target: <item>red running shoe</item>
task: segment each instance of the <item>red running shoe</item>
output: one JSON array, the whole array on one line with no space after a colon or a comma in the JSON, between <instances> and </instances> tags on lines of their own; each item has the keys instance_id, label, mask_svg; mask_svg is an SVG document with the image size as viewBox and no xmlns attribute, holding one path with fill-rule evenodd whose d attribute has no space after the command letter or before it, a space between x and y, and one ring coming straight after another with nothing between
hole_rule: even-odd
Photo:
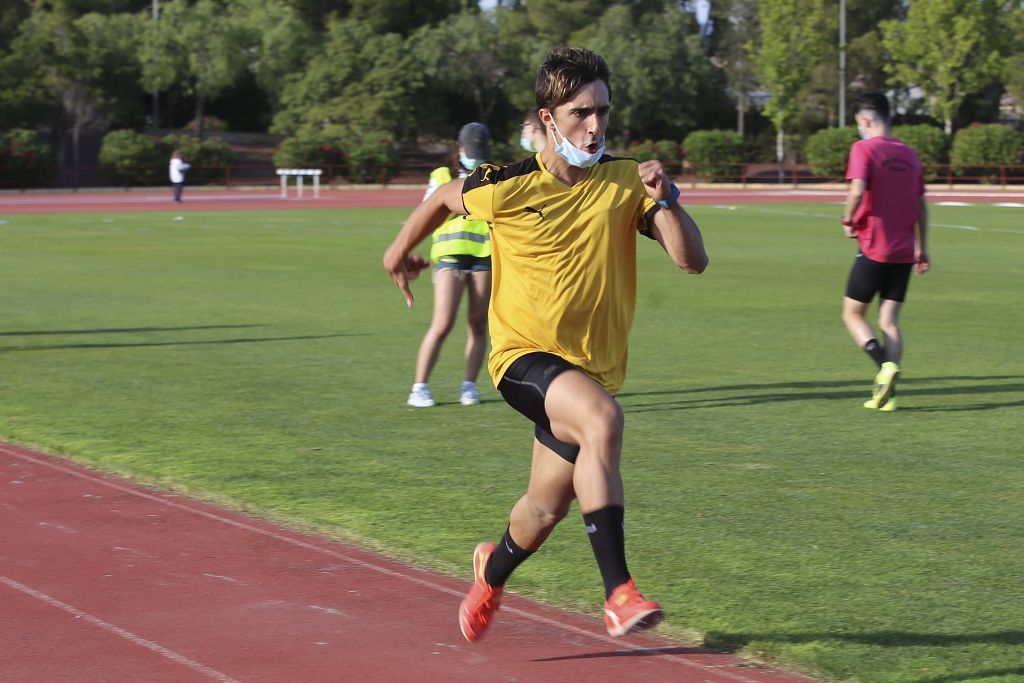
<instances>
[{"instance_id":1,"label":"red running shoe","mask_svg":"<svg viewBox=\"0 0 1024 683\"><path fill-rule=\"evenodd\" d=\"M645 599L637 589L632 578L625 583L618 586L604 604L605 621L608 633L614 637L620 637L632 632L648 629L658 625L663 619L664 615L660 606L657 602Z\"/></svg>"},{"instance_id":2,"label":"red running shoe","mask_svg":"<svg viewBox=\"0 0 1024 683\"><path fill-rule=\"evenodd\" d=\"M473 557L474 575L474 582L459 608L459 622L461 631L466 640L472 642L479 640L484 634L493 618L494 613L499 610L503 587L492 587L484 580L484 572L486 565L496 546L492 543L481 543L475 549Z\"/></svg>"}]
</instances>

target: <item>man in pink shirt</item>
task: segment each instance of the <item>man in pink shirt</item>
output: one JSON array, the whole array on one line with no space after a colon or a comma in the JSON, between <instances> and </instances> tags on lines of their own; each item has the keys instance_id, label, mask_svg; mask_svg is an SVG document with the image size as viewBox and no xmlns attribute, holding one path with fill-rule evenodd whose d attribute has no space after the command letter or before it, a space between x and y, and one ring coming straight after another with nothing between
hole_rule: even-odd
<instances>
[{"instance_id":1,"label":"man in pink shirt","mask_svg":"<svg viewBox=\"0 0 1024 683\"><path fill-rule=\"evenodd\" d=\"M930 268L926 248L927 208L922 168L917 155L911 147L891 137L891 120L888 99L881 93L865 93L855 100L855 120L862 139L851 146L846 179L851 181L845 209L841 221L847 237L857 239L859 250L848 280L842 316L850 335L871 357L879 368L872 397L863 405L867 408L889 412L897 409L894 394L903 347L898 317L907 289L912 267L921 275ZM876 293L880 296L878 323L885 345L880 345L874 331L864 317Z\"/></svg>"}]
</instances>

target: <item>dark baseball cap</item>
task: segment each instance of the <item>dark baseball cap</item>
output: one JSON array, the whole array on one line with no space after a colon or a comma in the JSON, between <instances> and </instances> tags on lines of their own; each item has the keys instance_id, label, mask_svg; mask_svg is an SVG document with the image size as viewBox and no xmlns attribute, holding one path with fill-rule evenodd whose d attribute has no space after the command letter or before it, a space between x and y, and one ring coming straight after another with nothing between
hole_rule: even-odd
<instances>
[{"instance_id":1,"label":"dark baseball cap","mask_svg":"<svg viewBox=\"0 0 1024 683\"><path fill-rule=\"evenodd\" d=\"M490 143L491 135L487 126L481 123L475 122L464 125L460 131L458 138L458 142L463 145L467 157L474 159L488 160L490 157Z\"/></svg>"}]
</instances>

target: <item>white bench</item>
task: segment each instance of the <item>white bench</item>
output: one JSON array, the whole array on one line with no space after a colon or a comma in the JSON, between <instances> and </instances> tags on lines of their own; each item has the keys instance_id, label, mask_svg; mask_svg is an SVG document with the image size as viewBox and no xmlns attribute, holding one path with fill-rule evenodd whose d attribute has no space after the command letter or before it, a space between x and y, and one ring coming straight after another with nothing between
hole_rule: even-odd
<instances>
[{"instance_id":1,"label":"white bench","mask_svg":"<svg viewBox=\"0 0 1024 683\"><path fill-rule=\"evenodd\" d=\"M305 177L310 176L313 178L314 191L314 198L319 198L320 178L322 171L319 169L277 169L276 173L280 177L281 197L286 198L288 194L288 180L291 176L296 178L297 196L300 200L303 196L303 186Z\"/></svg>"}]
</instances>

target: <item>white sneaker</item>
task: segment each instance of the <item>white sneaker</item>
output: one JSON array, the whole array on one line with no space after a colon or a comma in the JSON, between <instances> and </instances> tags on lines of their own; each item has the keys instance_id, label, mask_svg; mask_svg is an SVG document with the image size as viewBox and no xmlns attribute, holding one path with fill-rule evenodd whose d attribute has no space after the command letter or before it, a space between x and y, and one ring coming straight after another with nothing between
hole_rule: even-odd
<instances>
[{"instance_id":1,"label":"white sneaker","mask_svg":"<svg viewBox=\"0 0 1024 683\"><path fill-rule=\"evenodd\" d=\"M477 389L474 382L466 381L462 383L461 389L460 404L467 406L480 404L480 394Z\"/></svg>"},{"instance_id":2,"label":"white sneaker","mask_svg":"<svg viewBox=\"0 0 1024 683\"><path fill-rule=\"evenodd\" d=\"M426 407L432 407L436 405L434 397L426 384L414 384L408 398L407 403L409 406L421 408Z\"/></svg>"}]
</instances>

